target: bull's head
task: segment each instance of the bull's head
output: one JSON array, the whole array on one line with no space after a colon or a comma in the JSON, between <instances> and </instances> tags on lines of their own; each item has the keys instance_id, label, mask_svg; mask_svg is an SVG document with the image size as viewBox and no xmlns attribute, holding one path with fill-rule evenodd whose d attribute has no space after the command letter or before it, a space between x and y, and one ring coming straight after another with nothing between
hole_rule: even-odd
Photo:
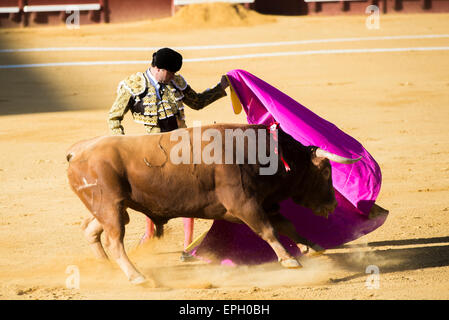
<instances>
[{"instance_id":1,"label":"bull's head","mask_svg":"<svg viewBox=\"0 0 449 320\"><path fill-rule=\"evenodd\" d=\"M296 203L305 207L309 208L317 215L326 217L335 210L337 203L332 181L332 168L329 160L339 163L348 164L352 164L360 160L362 158L354 159L345 158L316 147L309 148L311 154L310 158L311 164L306 172L297 196L292 197Z\"/></svg>"}]
</instances>

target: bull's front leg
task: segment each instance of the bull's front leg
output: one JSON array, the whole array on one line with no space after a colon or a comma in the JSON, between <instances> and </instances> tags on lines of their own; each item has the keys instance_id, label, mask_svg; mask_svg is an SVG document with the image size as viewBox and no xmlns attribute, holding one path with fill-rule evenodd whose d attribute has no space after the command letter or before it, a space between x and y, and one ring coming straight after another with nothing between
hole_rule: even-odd
<instances>
[{"instance_id":1,"label":"bull's front leg","mask_svg":"<svg viewBox=\"0 0 449 320\"><path fill-rule=\"evenodd\" d=\"M318 245L313 245L313 247L309 245L299 244L297 245L303 255L310 257L314 257L322 255L325 251L325 249Z\"/></svg>"},{"instance_id":2,"label":"bull's front leg","mask_svg":"<svg viewBox=\"0 0 449 320\"><path fill-rule=\"evenodd\" d=\"M267 216L261 207L254 203L247 203L243 208L239 210L239 214L234 214L232 215L237 216L257 234L271 246L277 256L279 261L283 267L290 268L301 268L302 266L297 260L297 259L288 253L288 252L280 242L277 236L274 228Z\"/></svg>"},{"instance_id":3,"label":"bull's front leg","mask_svg":"<svg viewBox=\"0 0 449 320\"><path fill-rule=\"evenodd\" d=\"M226 209L226 213L222 218L231 222L243 222L255 233L269 244L276 254L281 265L288 268L302 268L301 264L283 247L276 235L273 227L264 208L260 205L256 199L248 199L242 189L234 186L241 184L240 171L228 172L223 173L223 180L228 182L217 186L216 191L219 200ZM233 181L232 185L229 181Z\"/></svg>"},{"instance_id":4,"label":"bull's front leg","mask_svg":"<svg viewBox=\"0 0 449 320\"><path fill-rule=\"evenodd\" d=\"M302 237L297 233L296 229L292 223L279 213L277 213L270 216L270 220L274 227L277 232L286 236L295 242L302 254L311 257L320 255L324 253L325 249L319 245L314 243L311 241Z\"/></svg>"}]
</instances>

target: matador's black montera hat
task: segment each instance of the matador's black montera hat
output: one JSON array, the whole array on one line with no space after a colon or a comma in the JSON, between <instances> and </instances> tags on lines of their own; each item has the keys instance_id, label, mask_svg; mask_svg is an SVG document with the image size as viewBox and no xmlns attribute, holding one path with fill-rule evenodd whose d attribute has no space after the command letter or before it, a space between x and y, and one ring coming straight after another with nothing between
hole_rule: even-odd
<instances>
[{"instance_id":1,"label":"matador's black montera hat","mask_svg":"<svg viewBox=\"0 0 449 320\"><path fill-rule=\"evenodd\" d=\"M180 70L182 65L182 55L172 49L168 48L163 48L153 53L152 66L156 66L160 69L164 69L172 72L176 72Z\"/></svg>"}]
</instances>

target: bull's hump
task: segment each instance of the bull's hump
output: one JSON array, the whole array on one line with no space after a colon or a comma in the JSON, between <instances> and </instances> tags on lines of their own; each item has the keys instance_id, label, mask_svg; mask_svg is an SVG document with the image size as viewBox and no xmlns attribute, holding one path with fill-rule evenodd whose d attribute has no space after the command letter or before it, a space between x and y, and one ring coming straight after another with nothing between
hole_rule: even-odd
<instances>
[{"instance_id":1,"label":"bull's hump","mask_svg":"<svg viewBox=\"0 0 449 320\"><path fill-rule=\"evenodd\" d=\"M94 146L100 141L107 137L108 136L100 136L98 137L97 137L81 141L76 143L72 146L69 149L66 156L68 160L74 160L74 158L88 150Z\"/></svg>"},{"instance_id":2,"label":"bull's hump","mask_svg":"<svg viewBox=\"0 0 449 320\"><path fill-rule=\"evenodd\" d=\"M220 124L215 124L204 126L202 127L205 129L213 129L211 128L218 129L224 129L222 130L229 129L239 129L246 130L244 129L255 128L253 129L260 128L264 128L265 126L257 124L245 124L227 123L224 123Z\"/></svg>"},{"instance_id":3,"label":"bull's hump","mask_svg":"<svg viewBox=\"0 0 449 320\"><path fill-rule=\"evenodd\" d=\"M178 129L179 130L186 130L190 133L200 128L203 133L205 130L214 129L223 132L227 130L242 130L244 131L248 129L255 129L253 130L262 129L266 129L266 126L258 124L242 124L230 123L232 124L226 123L220 123L218 124L212 124L208 125L191 127ZM169 135L173 132L165 132L167 133L162 133L162 135Z\"/></svg>"}]
</instances>

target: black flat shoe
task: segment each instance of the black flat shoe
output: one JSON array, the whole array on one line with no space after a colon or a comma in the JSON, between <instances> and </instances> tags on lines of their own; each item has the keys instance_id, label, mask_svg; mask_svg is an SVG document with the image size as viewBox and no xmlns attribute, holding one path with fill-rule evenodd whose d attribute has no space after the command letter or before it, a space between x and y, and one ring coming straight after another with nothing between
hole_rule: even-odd
<instances>
[{"instance_id":1,"label":"black flat shoe","mask_svg":"<svg viewBox=\"0 0 449 320\"><path fill-rule=\"evenodd\" d=\"M180 260L183 262L187 262L196 260L196 258L192 255L190 253L186 252L183 251L180 257Z\"/></svg>"}]
</instances>

